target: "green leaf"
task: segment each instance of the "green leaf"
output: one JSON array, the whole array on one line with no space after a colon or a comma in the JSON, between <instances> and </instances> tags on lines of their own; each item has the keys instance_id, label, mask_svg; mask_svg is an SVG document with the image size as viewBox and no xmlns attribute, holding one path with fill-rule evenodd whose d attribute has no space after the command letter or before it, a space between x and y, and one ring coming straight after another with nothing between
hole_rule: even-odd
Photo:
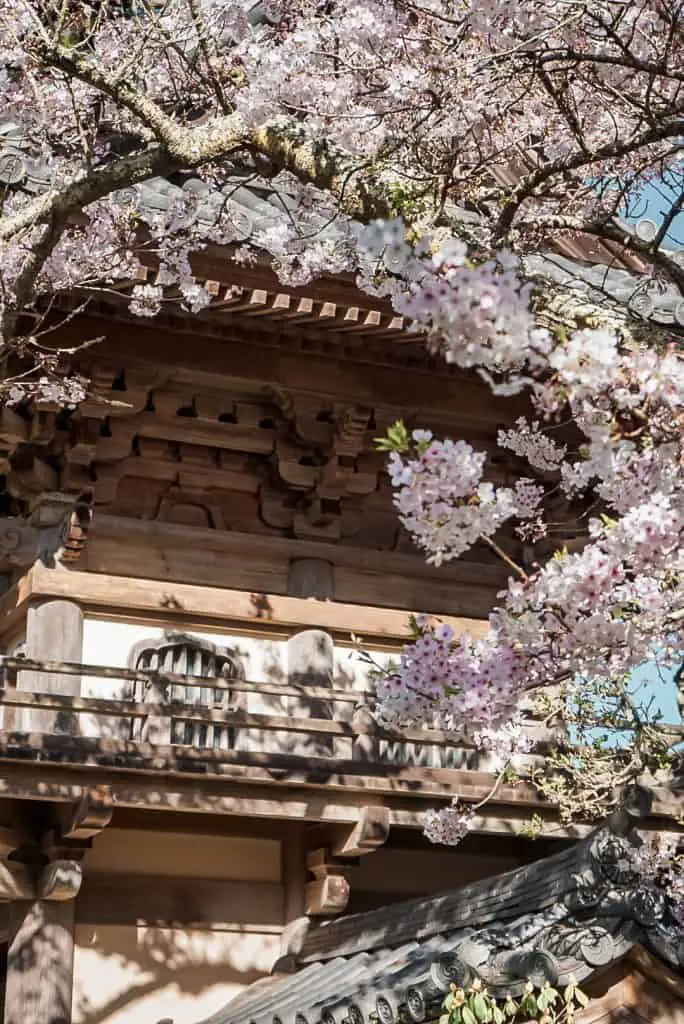
<instances>
[{"instance_id":1,"label":"green leaf","mask_svg":"<svg viewBox=\"0 0 684 1024\"><path fill-rule=\"evenodd\" d=\"M589 999L585 993L578 988L575 988L575 998L581 1007L586 1007L589 1003Z\"/></svg>"},{"instance_id":2,"label":"green leaf","mask_svg":"<svg viewBox=\"0 0 684 1024\"><path fill-rule=\"evenodd\" d=\"M463 1024L477 1024L477 1019L471 1009L467 1005L463 1005L461 1009L462 1015Z\"/></svg>"},{"instance_id":3,"label":"green leaf","mask_svg":"<svg viewBox=\"0 0 684 1024\"><path fill-rule=\"evenodd\" d=\"M474 998L472 1005L473 1010L477 1019L481 1024L485 1024L489 1016L489 1012L486 1000L479 992Z\"/></svg>"},{"instance_id":4,"label":"green leaf","mask_svg":"<svg viewBox=\"0 0 684 1024\"><path fill-rule=\"evenodd\" d=\"M518 1011L519 1007L517 1003L512 999L508 998L506 1001L503 1008L504 1014L508 1017L514 1017Z\"/></svg>"},{"instance_id":5,"label":"green leaf","mask_svg":"<svg viewBox=\"0 0 684 1024\"><path fill-rule=\"evenodd\" d=\"M540 1011L543 1012L551 1006L560 998L558 992L549 985L546 985L541 992L537 999L537 1004Z\"/></svg>"},{"instance_id":6,"label":"green leaf","mask_svg":"<svg viewBox=\"0 0 684 1024\"><path fill-rule=\"evenodd\" d=\"M537 1006L539 1005L536 998L532 993L523 1000L522 1007L523 1011L530 1016L530 1018L536 1017L538 1010L543 1008Z\"/></svg>"},{"instance_id":7,"label":"green leaf","mask_svg":"<svg viewBox=\"0 0 684 1024\"><path fill-rule=\"evenodd\" d=\"M385 437L374 439L375 443L379 450L384 451L395 451L402 452L408 450L410 446L409 434L406 427L403 422L399 420L389 427Z\"/></svg>"},{"instance_id":8,"label":"green leaf","mask_svg":"<svg viewBox=\"0 0 684 1024\"><path fill-rule=\"evenodd\" d=\"M495 1006L492 1011L493 1020L493 1024L503 1024L505 1018L504 1014L500 1008Z\"/></svg>"}]
</instances>

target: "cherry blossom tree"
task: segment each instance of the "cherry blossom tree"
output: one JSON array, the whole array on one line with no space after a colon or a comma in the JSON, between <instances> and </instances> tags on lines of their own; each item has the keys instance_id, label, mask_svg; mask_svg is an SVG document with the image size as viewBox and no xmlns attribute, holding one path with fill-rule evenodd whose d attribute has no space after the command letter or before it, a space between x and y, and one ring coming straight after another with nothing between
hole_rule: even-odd
<instances>
[{"instance_id":1,"label":"cherry blossom tree","mask_svg":"<svg viewBox=\"0 0 684 1024\"><path fill-rule=\"evenodd\" d=\"M8 401L46 394L76 405L88 384L68 375L69 355L52 347L47 315L59 294L89 295L136 281L142 265L157 267L155 284L130 284L131 311L154 317L174 286L186 308L198 312L212 300L193 276L189 256L206 245L222 245L238 261L266 254L283 281L300 285L322 273L353 272L362 290L384 296L425 331L426 344L449 361L482 376L497 394L526 394L530 414L498 438L524 469L514 488L487 481L484 455L462 440L440 439L397 423L384 440L400 519L430 560L443 563L479 543L493 548L512 572L483 638L455 637L447 627L423 618L397 665L377 679L378 717L389 723L437 724L497 752L508 771L521 744L520 712L534 700L583 739L569 754L561 744L532 775L543 793L590 816L606 812L621 786L649 774L660 781L677 766L677 732L664 730L630 693L630 672L653 657L672 665L683 660L684 372L681 349L684 267L676 242L684 185L684 2L678 0L152 0L0 0L0 91L5 119L14 125L0 152L0 340ZM598 299L552 277L553 258L572 247L634 270L632 291ZM246 242L239 233L229 185L237 167L282 195L284 215L278 227L257 225ZM190 174L217 198L211 223L197 218L197 193L188 189L163 215L144 213L140 193L151 178L182 180ZM583 544L544 559L552 498L586 500ZM646 188L666 179L671 197L657 224L628 227ZM434 839L457 840L467 831L472 810L459 807L430 817L427 831ZM512 526L534 554L526 565L516 565L501 537ZM654 295L671 296L672 324L649 320ZM624 736L616 746L594 738L597 725Z\"/></svg>"},{"instance_id":2,"label":"cherry blossom tree","mask_svg":"<svg viewBox=\"0 0 684 1024\"><path fill-rule=\"evenodd\" d=\"M604 253L627 252L650 272L636 287L634 306L650 305L654 289L681 289L684 269L668 242L681 206L681 162L677 151L683 123L682 4L677 0L525 0L392 0L240 0L0 0L0 93L10 129L0 159L2 184L0 345L5 356L16 351L53 377L54 355L43 333L45 304L65 289L105 287L134 277L142 259L152 254L161 269L156 284L134 288L132 309L152 316L165 299L163 286L176 283L190 309L198 310L210 299L192 278L188 255L208 243L231 244L238 235L229 191L223 190L212 224L199 226L192 210L198 196L188 191L166 216L142 218L139 185L154 176L193 175L218 190L237 166L250 169L287 195L287 216L276 230L254 230L251 246L271 254L281 275L300 283L319 273L352 270L372 285L366 255L359 249L356 223L402 215L411 237L459 239L479 266L505 245L522 255L550 253L581 231L583 239L600 239ZM648 183L669 176L673 199L656 229L630 233L624 220ZM327 221L337 228L323 238L316 229ZM62 397L73 401L80 392L76 385ZM525 316L528 295L518 305Z\"/></svg>"}]
</instances>

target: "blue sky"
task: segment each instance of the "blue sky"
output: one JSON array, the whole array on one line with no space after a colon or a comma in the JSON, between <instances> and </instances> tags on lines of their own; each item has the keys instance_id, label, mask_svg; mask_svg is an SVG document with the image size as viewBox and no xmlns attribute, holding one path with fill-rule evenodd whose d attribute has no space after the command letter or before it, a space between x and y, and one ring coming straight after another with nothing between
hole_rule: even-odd
<instances>
[{"instance_id":1,"label":"blue sky","mask_svg":"<svg viewBox=\"0 0 684 1024\"><path fill-rule=\"evenodd\" d=\"M634 672L632 678L638 698L643 702L653 699L652 710L659 710L663 716L663 721L667 723L679 723L681 719L676 700L676 686L674 680L675 668L669 669L661 668L653 663L642 666Z\"/></svg>"},{"instance_id":2,"label":"blue sky","mask_svg":"<svg viewBox=\"0 0 684 1024\"><path fill-rule=\"evenodd\" d=\"M636 222L646 219L660 225L664 217L678 197L684 186L684 170L680 169L667 172L662 181L652 183L644 189L638 197L630 201L629 208L624 215L625 221ZM677 250L684 248L684 209L674 219L665 240L665 247Z\"/></svg>"}]
</instances>

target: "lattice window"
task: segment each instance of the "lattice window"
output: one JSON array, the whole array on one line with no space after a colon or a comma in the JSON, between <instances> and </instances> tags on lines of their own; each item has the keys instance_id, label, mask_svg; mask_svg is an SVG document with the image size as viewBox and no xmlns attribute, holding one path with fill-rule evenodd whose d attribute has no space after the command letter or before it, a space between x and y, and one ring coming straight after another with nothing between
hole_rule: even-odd
<instances>
[{"instance_id":1,"label":"lattice window","mask_svg":"<svg viewBox=\"0 0 684 1024\"><path fill-rule=\"evenodd\" d=\"M156 671L163 675L183 675L209 679L218 678L229 680L243 677L243 670L238 658L227 648L218 647L210 642L187 634L166 632L162 637L142 641L134 645L129 655L129 667L143 671ZM153 702L153 693L159 694L159 685L164 702L170 704L170 743L214 749L230 749L234 746L235 732L233 726L216 723L189 722L173 717L173 702L180 702L184 705L225 711L233 707L233 696L231 690L165 683L162 677L156 689L149 683L135 683L133 697L138 703ZM139 719L132 724L132 739L145 739L145 722Z\"/></svg>"}]
</instances>

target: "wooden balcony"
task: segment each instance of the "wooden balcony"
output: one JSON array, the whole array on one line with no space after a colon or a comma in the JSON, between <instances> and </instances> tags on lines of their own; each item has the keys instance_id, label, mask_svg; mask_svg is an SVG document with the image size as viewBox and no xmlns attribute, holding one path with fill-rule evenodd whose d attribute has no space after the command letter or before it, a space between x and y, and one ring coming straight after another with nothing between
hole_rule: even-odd
<instances>
[{"instance_id":1,"label":"wooden balcony","mask_svg":"<svg viewBox=\"0 0 684 1024\"><path fill-rule=\"evenodd\" d=\"M311 780L331 772L401 776L403 768L426 769L426 781L434 770L487 770L486 758L467 746L457 744L453 734L437 729L385 729L376 724L367 704L374 698L371 692L321 686L255 682L239 678L211 677L16 657L0 656L2 683L0 691L0 758L16 756L43 761L71 759L82 765L115 765L121 769L165 770L178 769L195 775L224 774L229 766L266 767L273 773L306 769ZM30 691L17 684L22 674L39 677L81 677L145 687L146 699L79 697L39 689ZM172 726L182 723L207 727L221 725L221 741L171 742ZM285 707L283 713L251 712L243 706L245 697L256 697L266 707L271 701ZM50 712L48 728L31 728L31 719L44 719L43 712ZM173 695L185 689L186 700Z\"/></svg>"},{"instance_id":2,"label":"wooden balcony","mask_svg":"<svg viewBox=\"0 0 684 1024\"><path fill-rule=\"evenodd\" d=\"M34 779L34 798L73 799L73 786L112 784L120 789L120 802L138 806L145 790L151 803L188 805L177 794L192 792L195 810L228 804L243 812L276 816L276 804L287 817L295 804L295 815L317 820L353 820L360 806L387 805L395 823L417 828L425 808L451 800L456 795L475 803L491 788L494 777L487 763L474 749L455 744L453 736L437 729L384 730L376 725L365 701L371 694L323 686L256 682L219 676L213 678L7 656L1 658L0 727L0 795L11 795L15 777L22 796L22 779ZM530 787L501 785L492 804L483 810L479 824L483 831L515 831L539 804ZM104 688L123 683L130 693L144 687L144 699L75 696L46 690L60 678L98 680ZM196 729L193 743L170 742L181 726ZM201 743L219 725L216 743ZM255 701L265 710L249 711Z\"/></svg>"},{"instance_id":3,"label":"wooden balcony","mask_svg":"<svg viewBox=\"0 0 684 1024\"><path fill-rule=\"evenodd\" d=\"M501 783L488 759L439 729L379 729L369 709L368 681L347 676L338 659L353 634L363 636L365 649L388 655L399 650L408 636L405 612L288 597L33 567L0 601L0 639L7 653L0 657L0 798L72 803L94 786L107 786L119 807L349 824L357 821L361 807L386 807L392 826L421 830L425 809L448 805L455 796L472 805L491 797L476 813L476 831L511 834L523 832L533 813L554 824L554 836L581 835L585 827L559 828L554 807L541 802L532 786ZM84 622L139 631L114 658L108 640L84 649ZM278 651L282 659L272 672L240 659L239 646ZM670 796L655 804L656 820L677 813ZM537 757L549 737L530 722ZM450 619L455 631L482 629L482 622ZM207 637L219 633L232 648L218 648ZM24 641L23 658L14 654L18 641Z\"/></svg>"},{"instance_id":4,"label":"wooden balcony","mask_svg":"<svg viewBox=\"0 0 684 1024\"><path fill-rule=\"evenodd\" d=\"M360 806L388 805L393 822L416 828L425 809L457 796L474 804L492 789L495 776L485 757L455 741L453 735L436 729L385 730L377 726L364 700L372 695L320 686L255 683L244 679L212 678L2 656L0 702L0 758L6 778L0 793L12 787L12 769L37 768L44 779L34 796L73 800L75 778L82 784L119 783L122 802L138 806L147 779L148 796L167 807L179 801L177 787L194 786L194 809L210 810L218 791L243 812L277 816L276 804L286 817L294 792L318 794L298 816L319 820L352 821ZM476 821L478 831L518 833L532 812L553 820L553 807L541 804L530 786L500 784ZM81 697L20 689L22 674L35 678L79 677L146 687L145 700ZM221 740L212 746L168 741L178 724L207 729L219 725ZM284 706L284 713L252 712L240 706L247 697ZM529 758L538 755L547 741L532 722L527 728L538 737ZM576 825L560 830L560 836L584 834L586 828ZM666 799L654 808L656 814L668 816L671 810ZM273 789L266 811L260 811L265 786ZM48 724L38 730L30 726L36 716ZM175 699L172 694L182 688L191 699ZM214 693L212 706L206 705L204 695Z\"/></svg>"}]
</instances>

